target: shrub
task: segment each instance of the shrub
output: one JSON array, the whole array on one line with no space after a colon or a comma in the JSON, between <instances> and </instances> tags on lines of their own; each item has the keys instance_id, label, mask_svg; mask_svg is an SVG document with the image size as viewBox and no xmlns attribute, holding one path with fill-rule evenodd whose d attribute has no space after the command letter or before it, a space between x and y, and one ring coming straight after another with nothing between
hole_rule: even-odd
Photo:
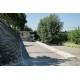
<instances>
[{"instance_id":1,"label":"shrub","mask_svg":"<svg viewBox=\"0 0 80 80\"><path fill-rule=\"evenodd\" d=\"M56 35L53 36L53 43L60 44L61 44L66 41L68 40L67 33L66 32L64 33L60 33Z\"/></svg>"},{"instance_id":2,"label":"shrub","mask_svg":"<svg viewBox=\"0 0 80 80\"><path fill-rule=\"evenodd\" d=\"M80 48L80 45L78 44L77 44L70 42L66 42L62 44L65 46L72 47Z\"/></svg>"},{"instance_id":3,"label":"shrub","mask_svg":"<svg viewBox=\"0 0 80 80\"><path fill-rule=\"evenodd\" d=\"M69 32L68 35L68 41L73 42L76 44L80 44L80 27L76 28L76 29Z\"/></svg>"}]
</instances>

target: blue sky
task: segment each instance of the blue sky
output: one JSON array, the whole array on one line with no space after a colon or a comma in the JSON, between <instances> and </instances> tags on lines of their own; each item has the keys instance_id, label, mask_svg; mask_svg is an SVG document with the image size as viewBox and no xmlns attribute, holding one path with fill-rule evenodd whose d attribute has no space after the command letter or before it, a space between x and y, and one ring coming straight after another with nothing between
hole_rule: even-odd
<instances>
[{"instance_id":1,"label":"blue sky","mask_svg":"<svg viewBox=\"0 0 80 80\"><path fill-rule=\"evenodd\" d=\"M64 22L63 29L63 31L67 30L65 31L75 29L79 24L80 26L80 13L57 13L57 14L62 22ZM41 19L51 14L49 13L27 13L27 21L28 21L27 25L34 30L37 29L38 24L40 20Z\"/></svg>"}]
</instances>

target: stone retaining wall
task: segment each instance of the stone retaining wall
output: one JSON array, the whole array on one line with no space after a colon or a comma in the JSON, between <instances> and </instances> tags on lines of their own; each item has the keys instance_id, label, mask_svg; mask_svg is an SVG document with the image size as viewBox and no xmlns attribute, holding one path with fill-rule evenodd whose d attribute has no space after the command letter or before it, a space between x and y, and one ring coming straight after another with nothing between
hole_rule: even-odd
<instances>
[{"instance_id":1,"label":"stone retaining wall","mask_svg":"<svg viewBox=\"0 0 80 80\"><path fill-rule=\"evenodd\" d=\"M19 39L19 35L16 34L16 32L6 25L4 22L0 21L0 65L4 65L14 61L19 58L20 54L20 50Z\"/></svg>"}]
</instances>

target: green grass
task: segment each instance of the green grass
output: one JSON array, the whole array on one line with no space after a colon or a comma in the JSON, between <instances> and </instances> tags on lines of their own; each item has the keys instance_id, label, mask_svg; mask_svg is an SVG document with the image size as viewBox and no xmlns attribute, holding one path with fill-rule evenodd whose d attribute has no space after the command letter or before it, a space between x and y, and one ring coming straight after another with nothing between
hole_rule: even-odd
<instances>
[{"instance_id":1,"label":"green grass","mask_svg":"<svg viewBox=\"0 0 80 80\"><path fill-rule=\"evenodd\" d=\"M77 44L70 42L64 42L63 45L66 46L71 47L80 48L80 45L78 44Z\"/></svg>"}]
</instances>

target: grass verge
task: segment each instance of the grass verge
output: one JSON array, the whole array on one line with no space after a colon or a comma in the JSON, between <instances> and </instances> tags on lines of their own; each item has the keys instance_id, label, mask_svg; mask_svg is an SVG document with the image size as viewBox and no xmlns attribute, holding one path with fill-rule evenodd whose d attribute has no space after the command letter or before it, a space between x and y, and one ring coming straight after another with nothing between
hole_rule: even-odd
<instances>
[{"instance_id":1,"label":"grass verge","mask_svg":"<svg viewBox=\"0 0 80 80\"><path fill-rule=\"evenodd\" d=\"M77 44L70 42L64 42L63 45L66 46L71 47L80 48L80 45L78 44Z\"/></svg>"}]
</instances>

